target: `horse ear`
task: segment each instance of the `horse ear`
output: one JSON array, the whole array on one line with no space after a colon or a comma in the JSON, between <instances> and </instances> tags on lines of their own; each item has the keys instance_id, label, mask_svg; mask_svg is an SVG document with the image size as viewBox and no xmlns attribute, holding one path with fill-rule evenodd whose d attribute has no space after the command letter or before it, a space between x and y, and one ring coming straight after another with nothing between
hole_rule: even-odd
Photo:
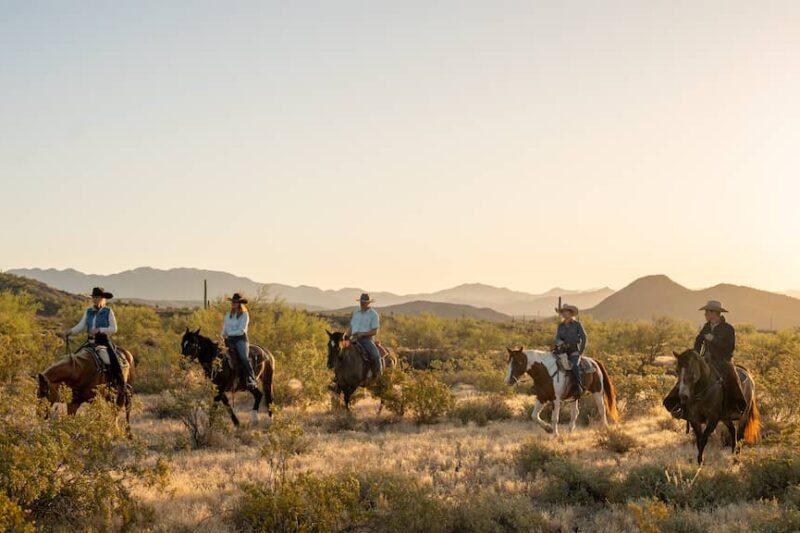
<instances>
[{"instance_id":1,"label":"horse ear","mask_svg":"<svg viewBox=\"0 0 800 533\"><path fill-rule=\"evenodd\" d=\"M329 337L331 337L334 335L327 329L325 329L326 332Z\"/></svg>"},{"instance_id":2,"label":"horse ear","mask_svg":"<svg viewBox=\"0 0 800 533\"><path fill-rule=\"evenodd\" d=\"M523 345L519 345L518 350L516 350L520 352L524 351L524 347Z\"/></svg>"},{"instance_id":3,"label":"horse ear","mask_svg":"<svg viewBox=\"0 0 800 533\"><path fill-rule=\"evenodd\" d=\"M190 331L188 327L189 326L186 326L186 330L185 333L189 333Z\"/></svg>"},{"instance_id":4,"label":"horse ear","mask_svg":"<svg viewBox=\"0 0 800 533\"><path fill-rule=\"evenodd\" d=\"M194 335L199 335L200 331L201 331L201 327L197 327L199 328L194 332L196 334Z\"/></svg>"},{"instance_id":5,"label":"horse ear","mask_svg":"<svg viewBox=\"0 0 800 533\"><path fill-rule=\"evenodd\" d=\"M673 353L674 357L678 358L680 355L677 351L673 350Z\"/></svg>"},{"instance_id":6,"label":"horse ear","mask_svg":"<svg viewBox=\"0 0 800 533\"><path fill-rule=\"evenodd\" d=\"M35 376L39 384L43 386L47 386L49 383L47 377L42 374L43 373L39 373Z\"/></svg>"},{"instance_id":7,"label":"horse ear","mask_svg":"<svg viewBox=\"0 0 800 533\"><path fill-rule=\"evenodd\" d=\"M510 347L506 346L506 349L510 355L511 353L512 355L513 351Z\"/></svg>"}]
</instances>

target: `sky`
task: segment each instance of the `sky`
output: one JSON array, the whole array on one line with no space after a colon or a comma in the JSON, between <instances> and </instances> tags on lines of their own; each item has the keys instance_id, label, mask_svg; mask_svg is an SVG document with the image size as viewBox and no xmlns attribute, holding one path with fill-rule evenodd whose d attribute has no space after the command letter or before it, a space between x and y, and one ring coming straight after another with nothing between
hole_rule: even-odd
<instances>
[{"instance_id":1,"label":"sky","mask_svg":"<svg viewBox=\"0 0 800 533\"><path fill-rule=\"evenodd\" d=\"M229 271L258 281L408 292L435 290L466 282L480 282L534 292L553 288L621 287L644 274L665 274L692 288L728 282L772 290L800 289L800 2L702 1L519 2L507 1L302 2L4 1L0 3L0 270L22 267L74 268L89 273L112 273L140 266L205 268Z\"/></svg>"}]
</instances>

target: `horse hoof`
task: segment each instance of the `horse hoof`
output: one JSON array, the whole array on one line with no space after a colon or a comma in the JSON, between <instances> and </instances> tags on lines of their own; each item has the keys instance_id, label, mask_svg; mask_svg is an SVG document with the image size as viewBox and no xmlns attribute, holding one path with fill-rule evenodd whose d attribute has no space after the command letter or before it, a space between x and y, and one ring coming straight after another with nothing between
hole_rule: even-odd
<instances>
[{"instance_id":1,"label":"horse hoof","mask_svg":"<svg viewBox=\"0 0 800 533\"><path fill-rule=\"evenodd\" d=\"M256 410L251 410L250 413L250 423L254 425L258 423L258 411Z\"/></svg>"}]
</instances>

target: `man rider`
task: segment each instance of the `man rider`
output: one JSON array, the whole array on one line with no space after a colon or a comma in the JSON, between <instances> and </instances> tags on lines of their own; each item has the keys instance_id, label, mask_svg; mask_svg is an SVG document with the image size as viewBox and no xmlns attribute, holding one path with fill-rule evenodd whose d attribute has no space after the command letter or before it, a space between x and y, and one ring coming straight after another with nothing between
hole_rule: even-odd
<instances>
[{"instance_id":1,"label":"man rider","mask_svg":"<svg viewBox=\"0 0 800 533\"><path fill-rule=\"evenodd\" d=\"M565 304L560 310L562 321L558 326L555 341L556 347L553 353L567 353L571 367L571 372L573 380L576 386L576 390L578 395L583 393L582 379L579 365L581 357L585 351L588 339L582 324L576 318L579 312L576 306Z\"/></svg>"},{"instance_id":2,"label":"man rider","mask_svg":"<svg viewBox=\"0 0 800 533\"><path fill-rule=\"evenodd\" d=\"M721 314L727 311L720 302L715 300L710 300L698 310L703 310L706 322L695 339L694 350L704 356L711 365L718 373L722 379L724 388L725 411L731 419L738 419L743 415L747 407L747 402L742 391L740 379L732 360L733 353L735 349L735 330L725 319ZM664 405L675 418L683 418L683 413L678 394L678 385L676 384L664 400Z\"/></svg>"},{"instance_id":3,"label":"man rider","mask_svg":"<svg viewBox=\"0 0 800 533\"><path fill-rule=\"evenodd\" d=\"M109 337L117 332L117 322L113 310L106 305L108 300L113 298L113 294L100 287L94 287L91 294L93 305L86 310L78 324L64 333L65 339L86 330L89 341L93 343L97 352L104 364L110 368L110 381L119 388L123 387L125 383L120 360L117 356L115 348Z\"/></svg>"},{"instance_id":4,"label":"man rider","mask_svg":"<svg viewBox=\"0 0 800 533\"><path fill-rule=\"evenodd\" d=\"M360 304L360 308L354 311L347 332L350 336L351 341L355 341L367 351L372 362L372 367L373 377L376 378L381 374L382 368L381 358L377 346L375 345L374 338L378 331L380 326L380 319L378 313L370 306L374 301L367 293L363 293L358 300Z\"/></svg>"}]
</instances>

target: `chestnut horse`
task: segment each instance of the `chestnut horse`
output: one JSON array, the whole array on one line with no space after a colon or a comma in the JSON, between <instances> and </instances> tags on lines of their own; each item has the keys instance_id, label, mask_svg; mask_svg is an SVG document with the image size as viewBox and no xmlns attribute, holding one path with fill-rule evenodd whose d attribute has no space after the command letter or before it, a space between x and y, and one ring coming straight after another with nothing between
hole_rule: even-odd
<instances>
[{"instance_id":1,"label":"chestnut horse","mask_svg":"<svg viewBox=\"0 0 800 533\"><path fill-rule=\"evenodd\" d=\"M358 387L365 387L377 380L372 380L370 366L358 348L353 345L343 332L332 332L325 330L329 337L328 348L328 368L334 371L336 386L336 393L343 393L345 407L348 411L352 395ZM384 369L397 366L397 358L391 353L387 351L382 358Z\"/></svg>"},{"instance_id":2,"label":"chestnut horse","mask_svg":"<svg viewBox=\"0 0 800 533\"><path fill-rule=\"evenodd\" d=\"M736 367L742 386L742 391L747 402L747 407L742 417L738 422L725 414L724 389L721 376L716 372L708 361L694 350L687 350L682 353L672 352L677 360L678 385L681 402L684 407L684 416L694 432L698 454L697 458L698 464L702 464L704 450L710 436L721 421L728 427L731 438L731 450L734 454L741 440L748 444L756 444L760 439L761 418L756 401L754 381L748 371L742 367Z\"/></svg>"},{"instance_id":3,"label":"chestnut horse","mask_svg":"<svg viewBox=\"0 0 800 533\"><path fill-rule=\"evenodd\" d=\"M269 350L250 342L249 357L255 376L262 381L263 393L256 387L248 387L245 378L240 375L240 364L238 364L238 356L229 357L227 349L221 347L213 340L200 334L200 328L192 332L187 328L181 340L181 354L190 360L197 359L202 367L207 378L211 380L218 389L213 401L220 402L227 407L233 424L239 426L239 420L229 402L227 392L249 391L255 400L250 415L251 424L258 423L258 414L261 401L265 399L268 416L272 417L271 405L273 401L273 379L275 367L275 359Z\"/></svg>"},{"instance_id":4,"label":"chestnut horse","mask_svg":"<svg viewBox=\"0 0 800 533\"><path fill-rule=\"evenodd\" d=\"M574 431L579 413L578 398L568 372L561 369L557 364L556 357L552 352L535 350L525 350L521 347L515 350L508 348L508 369L505 381L508 386L515 385L526 372L533 380L533 391L536 398L531 415L534 421L547 431L558 435L558 422L562 402L573 402L569 427L571 432ZM596 371L582 374L585 394L593 394L603 425L608 427L607 415L615 422L619 420L617 408L615 388L603 364L587 357L583 357ZM540 419L540 412L549 402L554 405L550 424Z\"/></svg>"},{"instance_id":5,"label":"chestnut horse","mask_svg":"<svg viewBox=\"0 0 800 533\"><path fill-rule=\"evenodd\" d=\"M96 359L91 346L84 344L74 353L66 355L53 363L36 376L38 381L38 390L37 394L39 398L47 398L51 404L59 402L59 387L64 386L70 389L72 393L71 400L67 405L67 413L71 415L75 413L80 405L94 398L98 387L109 384L108 373L101 368L102 363ZM117 406L125 408L127 426L130 430L131 389L132 373L134 366L134 358L132 354L123 348L116 346L117 352L128 360L128 367L123 369L123 376L128 385L123 392L117 394L116 400Z\"/></svg>"}]
</instances>

